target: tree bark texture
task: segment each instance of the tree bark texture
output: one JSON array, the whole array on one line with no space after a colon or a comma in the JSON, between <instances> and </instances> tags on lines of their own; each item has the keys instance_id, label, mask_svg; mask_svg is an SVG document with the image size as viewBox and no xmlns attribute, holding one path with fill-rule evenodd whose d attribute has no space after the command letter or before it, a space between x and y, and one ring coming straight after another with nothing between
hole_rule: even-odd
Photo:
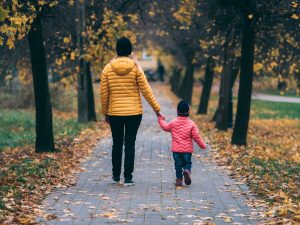
<instances>
[{"instance_id":1,"label":"tree bark texture","mask_svg":"<svg viewBox=\"0 0 300 225\"><path fill-rule=\"evenodd\" d=\"M39 14L35 19L33 23L30 31L28 35L32 71L35 101L36 115L36 141L35 148L36 152L50 152L55 151L53 130L52 117L52 108L50 99L50 95L48 81L47 67L45 49L43 41L42 26L41 21L41 17Z\"/></svg>"},{"instance_id":2,"label":"tree bark texture","mask_svg":"<svg viewBox=\"0 0 300 225\"><path fill-rule=\"evenodd\" d=\"M247 141L247 135L250 115L251 99L252 92L253 70L254 59L255 39L255 32L252 26L252 20L245 14L245 20L243 30L241 56L241 71L239 85L238 100L237 111L236 115L234 128L231 143L237 145L246 145Z\"/></svg>"},{"instance_id":3,"label":"tree bark texture","mask_svg":"<svg viewBox=\"0 0 300 225\"><path fill-rule=\"evenodd\" d=\"M197 114L207 114L208 105L211 91L212 86L213 82L214 74L214 70L213 70L215 65L214 60L211 56L207 60L206 70L205 71L205 76L202 91L200 99L199 108L198 106Z\"/></svg>"}]
</instances>

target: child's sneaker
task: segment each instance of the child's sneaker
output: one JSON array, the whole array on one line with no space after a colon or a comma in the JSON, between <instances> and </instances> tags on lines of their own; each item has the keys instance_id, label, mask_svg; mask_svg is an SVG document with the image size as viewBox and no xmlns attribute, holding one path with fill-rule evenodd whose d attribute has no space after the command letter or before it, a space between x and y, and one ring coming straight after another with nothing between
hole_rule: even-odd
<instances>
[{"instance_id":1,"label":"child's sneaker","mask_svg":"<svg viewBox=\"0 0 300 225\"><path fill-rule=\"evenodd\" d=\"M190 171L188 170L184 170L183 174L184 176L184 181L186 185L190 185L191 183Z\"/></svg>"},{"instance_id":2,"label":"child's sneaker","mask_svg":"<svg viewBox=\"0 0 300 225\"><path fill-rule=\"evenodd\" d=\"M175 186L182 186L182 179L178 178L177 177L175 184Z\"/></svg>"}]
</instances>

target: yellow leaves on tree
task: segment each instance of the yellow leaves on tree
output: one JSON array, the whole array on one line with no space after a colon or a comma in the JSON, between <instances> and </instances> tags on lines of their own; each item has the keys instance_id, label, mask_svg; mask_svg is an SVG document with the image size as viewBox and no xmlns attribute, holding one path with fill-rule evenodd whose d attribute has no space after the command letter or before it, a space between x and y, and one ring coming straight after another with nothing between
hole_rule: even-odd
<instances>
[{"instance_id":1,"label":"yellow leaves on tree","mask_svg":"<svg viewBox=\"0 0 300 225\"><path fill-rule=\"evenodd\" d=\"M117 13L113 13L110 9L105 9L102 22L102 26L97 30L95 31L93 27L87 27L87 32L86 36L88 40L88 45L86 49L85 56L87 55L90 57L88 61L92 61L93 65L94 65L93 69L95 74L99 74L105 64L111 60L115 53L115 45L116 39L122 36L125 36L131 39L132 43L136 43L136 34L128 30L128 22L124 20L124 15ZM130 14L130 18L134 21L137 20L137 16L133 14Z\"/></svg>"},{"instance_id":2,"label":"yellow leaves on tree","mask_svg":"<svg viewBox=\"0 0 300 225\"><path fill-rule=\"evenodd\" d=\"M33 3L29 2L26 4L22 4L17 0L11 0L10 8L4 9L2 5L0 5L0 21L4 22L0 24L0 45L3 45L3 40L7 38L6 44L10 49L14 48L14 43L16 40L20 40L24 38L27 34L36 15L42 7L46 5L50 7L55 7L58 3L58 1L54 0L47 1L43 0L38 0L36 5Z\"/></svg>"},{"instance_id":3,"label":"yellow leaves on tree","mask_svg":"<svg viewBox=\"0 0 300 225\"><path fill-rule=\"evenodd\" d=\"M299 5L297 2L293 1L292 2L291 4L293 8L297 8Z\"/></svg>"},{"instance_id":4,"label":"yellow leaves on tree","mask_svg":"<svg viewBox=\"0 0 300 225\"><path fill-rule=\"evenodd\" d=\"M180 3L180 5L177 11L174 12L173 15L176 19L184 25L184 26L180 27L183 29L188 29L189 26L191 26L193 16L196 15L197 11L196 9L197 1L192 0L181 0Z\"/></svg>"},{"instance_id":5,"label":"yellow leaves on tree","mask_svg":"<svg viewBox=\"0 0 300 225\"><path fill-rule=\"evenodd\" d=\"M221 74L223 70L223 67L221 66L218 66L214 67L214 72L218 74Z\"/></svg>"},{"instance_id":6,"label":"yellow leaves on tree","mask_svg":"<svg viewBox=\"0 0 300 225\"><path fill-rule=\"evenodd\" d=\"M248 17L249 20L253 19L254 15L253 17L253 14L249 14Z\"/></svg>"},{"instance_id":7,"label":"yellow leaves on tree","mask_svg":"<svg viewBox=\"0 0 300 225\"><path fill-rule=\"evenodd\" d=\"M9 37L6 43L9 48L10 49L14 48L14 39L12 36L10 39Z\"/></svg>"},{"instance_id":8,"label":"yellow leaves on tree","mask_svg":"<svg viewBox=\"0 0 300 225\"><path fill-rule=\"evenodd\" d=\"M133 24L138 24L138 16L135 14L130 14L128 15L130 19Z\"/></svg>"},{"instance_id":9,"label":"yellow leaves on tree","mask_svg":"<svg viewBox=\"0 0 300 225\"><path fill-rule=\"evenodd\" d=\"M148 14L150 15L148 16L154 17L155 15L155 11L154 10L150 10Z\"/></svg>"},{"instance_id":10,"label":"yellow leaves on tree","mask_svg":"<svg viewBox=\"0 0 300 225\"><path fill-rule=\"evenodd\" d=\"M9 12L10 11L6 10L0 6L0 21L4 21L7 17Z\"/></svg>"},{"instance_id":11,"label":"yellow leaves on tree","mask_svg":"<svg viewBox=\"0 0 300 225\"><path fill-rule=\"evenodd\" d=\"M209 43L204 40L200 40L200 42L199 40L201 48L205 50L205 49L209 49L208 48Z\"/></svg>"},{"instance_id":12,"label":"yellow leaves on tree","mask_svg":"<svg viewBox=\"0 0 300 225\"><path fill-rule=\"evenodd\" d=\"M63 62L63 60L61 59L56 59L55 62L58 66L61 66Z\"/></svg>"},{"instance_id":13,"label":"yellow leaves on tree","mask_svg":"<svg viewBox=\"0 0 300 225\"><path fill-rule=\"evenodd\" d=\"M22 61L19 61L16 66L17 66L17 70L19 71L18 74L18 79L21 84L25 86L32 84L32 77L31 73L30 68L29 69L27 64L26 66L26 62Z\"/></svg>"},{"instance_id":14,"label":"yellow leaves on tree","mask_svg":"<svg viewBox=\"0 0 300 225\"><path fill-rule=\"evenodd\" d=\"M255 63L253 68L254 72L255 73L256 73L261 70L263 69L263 64L261 63Z\"/></svg>"},{"instance_id":15,"label":"yellow leaves on tree","mask_svg":"<svg viewBox=\"0 0 300 225\"><path fill-rule=\"evenodd\" d=\"M74 5L74 0L69 0L68 3L71 7L72 6Z\"/></svg>"},{"instance_id":16,"label":"yellow leaves on tree","mask_svg":"<svg viewBox=\"0 0 300 225\"><path fill-rule=\"evenodd\" d=\"M298 15L294 13L295 14L292 14L291 18L297 20L299 19L299 15Z\"/></svg>"},{"instance_id":17,"label":"yellow leaves on tree","mask_svg":"<svg viewBox=\"0 0 300 225\"><path fill-rule=\"evenodd\" d=\"M71 41L71 37L64 37L63 41L65 44L69 44Z\"/></svg>"},{"instance_id":18,"label":"yellow leaves on tree","mask_svg":"<svg viewBox=\"0 0 300 225\"><path fill-rule=\"evenodd\" d=\"M74 52L71 52L70 55L70 60L73 61L76 59L76 56Z\"/></svg>"},{"instance_id":19,"label":"yellow leaves on tree","mask_svg":"<svg viewBox=\"0 0 300 225\"><path fill-rule=\"evenodd\" d=\"M47 3L43 0L38 0L38 4L42 6L46 4Z\"/></svg>"}]
</instances>

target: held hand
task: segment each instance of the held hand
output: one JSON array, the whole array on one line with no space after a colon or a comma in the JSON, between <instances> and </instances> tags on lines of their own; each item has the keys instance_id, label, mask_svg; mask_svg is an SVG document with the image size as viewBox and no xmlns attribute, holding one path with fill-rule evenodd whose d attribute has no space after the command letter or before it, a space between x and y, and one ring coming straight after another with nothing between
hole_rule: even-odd
<instances>
[{"instance_id":1,"label":"held hand","mask_svg":"<svg viewBox=\"0 0 300 225\"><path fill-rule=\"evenodd\" d=\"M165 120L165 116L163 116L160 112L156 112L157 117L159 118L160 117L164 120Z\"/></svg>"}]
</instances>

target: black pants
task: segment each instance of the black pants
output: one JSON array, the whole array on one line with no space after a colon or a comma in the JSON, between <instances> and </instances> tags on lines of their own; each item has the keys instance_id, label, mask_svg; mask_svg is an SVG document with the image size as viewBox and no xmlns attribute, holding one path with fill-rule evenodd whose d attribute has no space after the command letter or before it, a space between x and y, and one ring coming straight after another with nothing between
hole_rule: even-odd
<instances>
[{"instance_id":1,"label":"black pants","mask_svg":"<svg viewBox=\"0 0 300 225\"><path fill-rule=\"evenodd\" d=\"M132 179L132 174L134 169L135 149L135 144L137 132L140 125L142 119L142 115L136 115L132 116L109 116L109 120L112 134L113 141L112 154L112 171L114 177L120 177L122 162L123 143L125 142L125 150L124 175L125 179Z\"/></svg>"}]
</instances>

